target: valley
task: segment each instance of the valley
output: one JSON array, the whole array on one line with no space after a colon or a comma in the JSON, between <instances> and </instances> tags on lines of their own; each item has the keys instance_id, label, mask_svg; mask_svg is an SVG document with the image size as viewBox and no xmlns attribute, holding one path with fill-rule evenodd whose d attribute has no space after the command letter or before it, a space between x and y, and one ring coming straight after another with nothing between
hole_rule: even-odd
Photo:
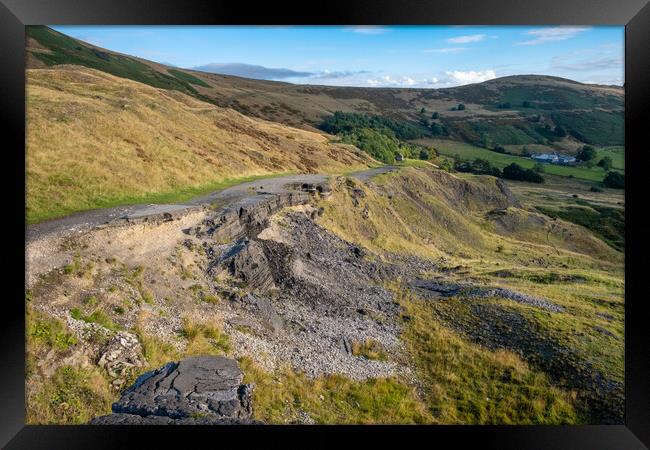
<instances>
[{"instance_id":1,"label":"valley","mask_svg":"<svg viewBox=\"0 0 650 450\"><path fill-rule=\"evenodd\" d=\"M130 405L134 388L160 389L140 376L178 376L175 370L201 373L201 367L226 366L228 396L236 407L227 419L276 424L621 424L624 416L625 192L604 180L611 171L624 177L623 89L537 75L515 76L446 89L364 88L304 85L248 79L176 68L102 49L43 27L28 28L26 198L26 259L27 423L32 424L146 422L210 423L221 404L172 415ZM590 146L596 158L570 166L535 163L523 151L577 154ZM543 181L509 178L506 168L514 163ZM610 157L607 171L595 162Z\"/></svg>"}]
</instances>

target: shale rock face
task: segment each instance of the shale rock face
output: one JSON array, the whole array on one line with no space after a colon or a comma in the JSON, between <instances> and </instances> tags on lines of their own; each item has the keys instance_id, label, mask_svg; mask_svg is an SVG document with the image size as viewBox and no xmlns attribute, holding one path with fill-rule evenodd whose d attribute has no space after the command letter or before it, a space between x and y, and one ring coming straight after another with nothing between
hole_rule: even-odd
<instances>
[{"instance_id":1,"label":"shale rock face","mask_svg":"<svg viewBox=\"0 0 650 450\"><path fill-rule=\"evenodd\" d=\"M236 361L225 357L205 356L189 357L179 362L171 362L160 368L141 375L112 407L114 414L93 419L90 424L219 424L254 423L250 418L252 411L251 395L254 385L242 385L243 374Z\"/></svg>"},{"instance_id":2,"label":"shale rock face","mask_svg":"<svg viewBox=\"0 0 650 450\"><path fill-rule=\"evenodd\" d=\"M257 240L247 241L244 245L229 261L229 268L232 275L243 280L251 290L261 292L265 292L276 287L274 281L273 272L272 274L270 264L267 259L262 246Z\"/></svg>"}]
</instances>

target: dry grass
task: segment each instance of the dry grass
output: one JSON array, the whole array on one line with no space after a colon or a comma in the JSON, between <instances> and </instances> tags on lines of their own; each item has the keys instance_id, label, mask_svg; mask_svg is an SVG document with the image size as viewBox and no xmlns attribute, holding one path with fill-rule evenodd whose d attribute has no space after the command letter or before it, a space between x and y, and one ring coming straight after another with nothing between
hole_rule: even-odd
<instances>
[{"instance_id":1,"label":"dry grass","mask_svg":"<svg viewBox=\"0 0 650 450\"><path fill-rule=\"evenodd\" d=\"M340 172L355 167L365 167L369 159L345 146L330 144L323 135L244 116L232 110L216 107L175 91L166 91L90 69L73 66L58 66L53 69L28 69L27 79L27 216L30 223L80 210L144 201L171 201L208 190L214 190L246 177L268 175L287 172Z\"/></svg>"},{"instance_id":2,"label":"dry grass","mask_svg":"<svg viewBox=\"0 0 650 450\"><path fill-rule=\"evenodd\" d=\"M230 340L228 336L223 333L219 321L214 317L204 317L200 319L196 319L188 316L183 318L183 323L181 331L181 336L187 340L187 345L183 356L212 354L221 355L227 353L230 349Z\"/></svg>"},{"instance_id":3,"label":"dry grass","mask_svg":"<svg viewBox=\"0 0 650 450\"><path fill-rule=\"evenodd\" d=\"M493 177L483 176L457 176L434 170L407 168L399 172L375 177L371 186L351 183L364 193L356 207L351 190L345 185L337 187L328 200L321 203L325 211L319 223L342 238L381 253L407 254L434 260L446 259L449 265L467 265L473 267L512 265L530 266L533 260L542 267L580 267L617 272L622 267L623 255L611 248L580 226L559 220L554 221L540 214L509 207L505 214L494 220L486 218L486 212L504 205Z\"/></svg>"},{"instance_id":4,"label":"dry grass","mask_svg":"<svg viewBox=\"0 0 650 450\"><path fill-rule=\"evenodd\" d=\"M380 343L371 339L367 339L366 341L358 342L353 342L351 347L352 354L355 356L359 356L364 357L371 360L386 360L387 356L385 352Z\"/></svg>"},{"instance_id":5,"label":"dry grass","mask_svg":"<svg viewBox=\"0 0 650 450\"><path fill-rule=\"evenodd\" d=\"M69 366L61 366L55 371L53 376L34 386L28 392L26 423L31 424L84 424L94 417L110 413L112 403L117 399L105 376L97 368L90 368L86 369Z\"/></svg>"},{"instance_id":6,"label":"dry grass","mask_svg":"<svg viewBox=\"0 0 650 450\"><path fill-rule=\"evenodd\" d=\"M582 420L573 408L576 393L563 391L553 386L543 372L533 370L517 354L504 350L492 351L463 339L437 321L431 311L431 304L403 296L400 302L411 319L406 326L404 338L415 364L425 392L426 401L436 424L575 424Z\"/></svg>"},{"instance_id":7,"label":"dry grass","mask_svg":"<svg viewBox=\"0 0 650 450\"><path fill-rule=\"evenodd\" d=\"M313 379L287 368L279 370L275 373L267 373L246 357L239 362L245 375L244 383L254 382L256 386L253 395L253 417L271 424L283 424L297 421L301 413L306 413L318 424L422 424L431 422L431 417L426 408L417 395L414 388L392 378L372 379L364 381L354 381L339 375L323 376Z\"/></svg>"}]
</instances>

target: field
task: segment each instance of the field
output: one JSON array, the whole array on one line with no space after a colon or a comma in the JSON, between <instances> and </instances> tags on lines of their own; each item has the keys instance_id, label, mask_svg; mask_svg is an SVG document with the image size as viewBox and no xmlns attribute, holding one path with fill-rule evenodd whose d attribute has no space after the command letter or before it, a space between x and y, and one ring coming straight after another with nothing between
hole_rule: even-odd
<instances>
[{"instance_id":1,"label":"field","mask_svg":"<svg viewBox=\"0 0 650 450\"><path fill-rule=\"evenodd\" d=\"M607 156L611 157L613 162L613 168L621 171L625 171L625 154L624 147L620 146L616 146L612 147L605 147L597 150L598 154L597 160Z\"/></svg>"},{"instance_id":2,"label":"field","mask_svg":"<svg viewBox=\"0 0 650 450\"><path fill-rule=\"evenodd\" d=\"M512 163L516 163L525 168L533 168L537 162L529 158L499 153L465 143L454 141L435 139L421 139L413 142L425 145L433 146L441 155L468 160L480 158L490 161L493 165L501 169L506 166ZM572 176L576 178L592 182L601 182L605 176L605 172L601 168L596 166L592 168L563 166L550 164L544 164L545 173L566 177ZM623 154L615 148L599 151L602 156L608 155L616 158L613 166L617 169L622 167Z\"/></svg>"}]
</instances>

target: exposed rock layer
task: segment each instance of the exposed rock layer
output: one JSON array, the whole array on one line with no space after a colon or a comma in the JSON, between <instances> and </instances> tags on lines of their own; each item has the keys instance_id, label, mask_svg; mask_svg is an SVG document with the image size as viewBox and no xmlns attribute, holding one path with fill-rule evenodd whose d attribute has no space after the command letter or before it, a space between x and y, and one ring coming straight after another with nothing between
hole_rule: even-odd
<instances>
[{"instance_id":1,"label":"exposed rock layer","mask_svg":"<svg viewBox=\"0 0 650 450\"><path fill-rule=\"evenodd\" d=\"M166 424L177 423L181 424L200 423L251 423L252 404L251 400L253 385L241 384L243 375L236 361L225 357L207 356L195 356L176 362L171 362L160 368L141 375L112 407L113 414L92 419L91 424Z\"/></svg>"}]
</instances>

